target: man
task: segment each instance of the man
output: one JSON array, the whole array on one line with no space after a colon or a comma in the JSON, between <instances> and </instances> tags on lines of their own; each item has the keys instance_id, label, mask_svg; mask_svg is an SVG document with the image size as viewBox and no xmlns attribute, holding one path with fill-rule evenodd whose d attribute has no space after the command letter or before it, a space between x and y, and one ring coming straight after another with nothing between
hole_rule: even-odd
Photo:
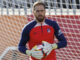
<instances>
[{"instance_id":1,"label":"man","mask_svg":"<svg viewBox=\"0 0 80 60\"><path fill-rule=\"evenodd\" d=\"M56 60L56 54L54 50L57 49L61 48L66 47L67 43L66 39L65 38L58 25L55 21L51 21L51 20L45 18L45 12L46 14L45 8L45 4L41 2L37 1L39 2L35 2L33 6L33 13L35 17L35 19L24 27L21 38L19 45L19 51L32 57L30 58L33 60L39 60L37 59L46 60L50 60L48 59L52 60ZM39 44L43 44L43 48L44 54L45 52L47 56L45 57L44 58L42 54L41 51L34 51L34 48L32 48L36 45L38 45ZM58 40L58 43L54 43L54 34ZM28 44L28 47L26 47L26 44Z\"/></svg>"}]
</instances>

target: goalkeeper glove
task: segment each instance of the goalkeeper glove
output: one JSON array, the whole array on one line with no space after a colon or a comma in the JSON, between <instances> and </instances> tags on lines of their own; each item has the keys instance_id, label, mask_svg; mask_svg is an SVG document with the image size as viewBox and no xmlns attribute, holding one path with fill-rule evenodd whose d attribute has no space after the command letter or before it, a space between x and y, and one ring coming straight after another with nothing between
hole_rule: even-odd
<instances>
[{"instance_id":1,"label":"goalkeeper glove","mask_svg":"<svg viewBox=\"0 0 80 60\"><path fill-rule=\"evenodd\" d=\"M43 48L44 54L45 52L48 56L52 50L57 48L57 44L56 43L52 44L49 43L45 41L41 42L43 43Z\"/></svg>"},{"instance_id":2,"label":"goalkeeper glove","mask_svg":"<svg viewBox=\"0 0 80 60\"><path fill-rule=\"evenodd\" d=\"M31 49L33 50L26 50L26 54L29 56L31 56L37 59L42 59L43 58L43 54L42 51L38 50L34 50L36 49L36 46Z\"/></svg>"}]
</instances>

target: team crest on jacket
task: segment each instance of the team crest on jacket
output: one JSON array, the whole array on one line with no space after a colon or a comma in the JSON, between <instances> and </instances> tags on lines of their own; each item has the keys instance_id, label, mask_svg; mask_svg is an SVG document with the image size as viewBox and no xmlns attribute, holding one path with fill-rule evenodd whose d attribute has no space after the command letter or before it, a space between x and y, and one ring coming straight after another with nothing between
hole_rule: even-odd
<instances>
[{"instance_id":1,"label":"team crest on jacket","mask_svg":"<svg viewBox=\"0 0 80 60\"><path fill-rule=\"evenodd\" d=\"M49 33L52 31L48 28L47 31Z\"/></svg>"}]
</instances>

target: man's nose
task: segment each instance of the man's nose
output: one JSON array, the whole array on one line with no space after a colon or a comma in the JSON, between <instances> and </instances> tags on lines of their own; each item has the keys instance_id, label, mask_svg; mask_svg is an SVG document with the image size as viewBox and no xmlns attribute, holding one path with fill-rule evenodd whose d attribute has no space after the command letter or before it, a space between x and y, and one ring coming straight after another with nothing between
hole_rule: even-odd
<instances>
[{"instance_id":1,"label":"man's nose","mask_svg":"<svg viewBox=\"0 0 80 60\"><path fill-rule=\"evenodd\" d=\"M39 11L39 14L42 15L42 11Z\"/></svg>"}]
</instances>

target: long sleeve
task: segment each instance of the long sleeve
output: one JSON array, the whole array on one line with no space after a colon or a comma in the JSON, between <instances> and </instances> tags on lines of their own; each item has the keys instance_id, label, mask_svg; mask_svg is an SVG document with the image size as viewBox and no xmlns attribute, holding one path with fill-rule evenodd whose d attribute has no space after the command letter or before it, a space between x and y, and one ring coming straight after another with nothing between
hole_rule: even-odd
<instances>
[{"instance_id":1,"label":"long sleeve","mask_svg":"<svg viewBox=\"0 0 80 60\"><path fill-rule=\"evenodd\" d=\"M67 46L67 42L66 38L65 38L63 33L61 31L57 23L55 21L55 26L54 27L55 31L55 35L58 40L58 44L57 42L58 48L62 48Z\"/></svg>"},{"instance_id":2,"label":"long sleeve","mask_svg":"<svg viewBox=\"0 0 80 60\"><path fill-rule=\"evenodd\" d=\"M23 53L26 54L27 47L26 46L27 42L30 40L30 36L29 35L32 28L36 25L36 21L31 21L30 23L26 24L22 32L20 41L18 46L18 50Z\"/></svg>"},{"instance_id":3,"label":"long sleeve","mask_svg":"<svg viewBox=\"0 0 80 60\"><path fill-rule=\"evenodd\" d=\"M27 28L28 27L25 27L22 32L20 41L18 46L18 50L23 53L26 54L26 49L27 51L26 44L28 42L29 38L29 32Z\"/></svg>"}]
</instances>

